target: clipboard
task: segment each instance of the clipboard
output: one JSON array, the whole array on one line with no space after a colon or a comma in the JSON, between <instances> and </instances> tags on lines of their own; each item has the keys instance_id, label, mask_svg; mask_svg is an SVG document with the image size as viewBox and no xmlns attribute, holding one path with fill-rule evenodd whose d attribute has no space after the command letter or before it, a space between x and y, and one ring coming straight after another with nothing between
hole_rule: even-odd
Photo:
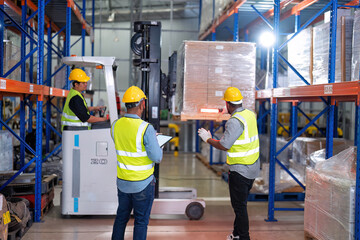
<instances>
[{"instance_id":1,"label":"clipboard","mask_svg":"<svg viewBox=\"0 0 360 240\"><path fill-rule=\"evenodd\" d=\"M160 147L164 146L166 143L170 141L173 137L171 136L159 134L158 136L157 134L157 139Z\"/></svg>"}]
</instances>

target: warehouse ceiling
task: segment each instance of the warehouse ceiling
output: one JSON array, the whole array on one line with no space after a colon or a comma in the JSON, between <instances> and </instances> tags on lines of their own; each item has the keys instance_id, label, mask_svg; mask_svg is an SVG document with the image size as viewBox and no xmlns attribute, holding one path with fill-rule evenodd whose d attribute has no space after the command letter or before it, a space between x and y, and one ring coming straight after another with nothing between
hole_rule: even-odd
<instances>
[{"instance_id":1,"label":"warehouse ceiling","mask_svg":"<svg viewBox=\"0 0 360 240\"><path fill-rule=\"evenodd\" d=\"M173 18L173 19L198 18L199 14L199 6L200 0L129 0L95 0L95 10L94 14L96 23L105 22L126 22L140 20L161 20ZM86 0L86 19L91 22L92 14L92 0ZM79 5L82 6L82 0L78 1Z\"/></svg>"}]
</instances>

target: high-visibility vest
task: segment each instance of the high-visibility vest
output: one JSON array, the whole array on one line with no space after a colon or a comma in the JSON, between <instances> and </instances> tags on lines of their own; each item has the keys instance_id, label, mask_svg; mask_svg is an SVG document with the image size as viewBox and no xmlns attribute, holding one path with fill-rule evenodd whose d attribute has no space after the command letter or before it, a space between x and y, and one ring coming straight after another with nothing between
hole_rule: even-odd
<instances>
[{"instance_id":1,"label":"high-visibility vest","mask_svg":"<svg viewBox=\"0 0 360 240\"><path fill-rule=\"evenodd\" d=\"M250 165L256 162L259 157L259 142L257 125L256 116L252 111L246 109L240 112L235 112L231 117L236 118L243 123L244 129L242 133L232 146L227 152L227 164L232 165L237 164Z\"/></svg>"},{"instance_id":2,"label":"high-visibility vest","mask_svg":"<svg viewBox=\"0 0 360 240\"><path fill-rule=\"evenodd\" d=\"M111 134L114 141L117 157L117 177L120 179L130 181L140 181L145 179L152 175L154 171L154 163L147 155L143 140L144 135L149 123L144 121L141 119L130 118L126 117L123 117L112 123Z\"/></svg>"},{"instance_id":3,"label":"high-visibility vest","mask_svg":"<svg viewBox=\"0 0 360 240\"><path fill-rule=\"evenodd\" d=\"M88 122L82 122L69 107L69 103L72 97L73 97L77 95L81 97L84 102L85 107L87 108L87 105L85 100L81 93L76 90L72 89L70 89L64 107L61 119L62 129L63 131L64 126L76 126L80 127L82 126L86 126L89 128L90 126ZM89 111L86 112L89 114Z\"/></svg>"}]
</instances>

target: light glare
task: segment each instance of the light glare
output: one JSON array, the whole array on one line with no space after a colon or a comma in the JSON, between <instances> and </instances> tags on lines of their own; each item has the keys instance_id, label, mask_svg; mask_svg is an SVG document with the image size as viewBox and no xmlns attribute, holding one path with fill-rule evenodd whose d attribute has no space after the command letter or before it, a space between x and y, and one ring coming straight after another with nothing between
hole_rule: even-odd
<instances>
[{"instance_id":1,"label":"light glare","mask_svg":"<svg viewBox=\"0 0 360 240\"><path fill-rule=\"evenodd\" d=\"M199 112L206 113L219 113L219 109L211 109L203 108L199 110L201 111Z\"/></svg>"},{"instance_id":2,"label":"light glare","mask_svg":"<svg viewBox=\"0 0 360 240\"><path fill-rule=\"evenodd\" d=\"M273 34L270 32L263 32L260 36L260 44L264 47L272 47L275 42L275 38Z\"/></svg>"}]
</instances>

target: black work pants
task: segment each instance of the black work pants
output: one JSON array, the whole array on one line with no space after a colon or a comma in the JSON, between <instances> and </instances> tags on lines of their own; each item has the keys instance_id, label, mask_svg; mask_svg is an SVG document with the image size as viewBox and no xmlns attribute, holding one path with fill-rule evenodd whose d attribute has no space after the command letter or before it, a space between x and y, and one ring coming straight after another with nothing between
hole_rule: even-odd
<instances>
[{"instance_id":1,"label":"black work pants","mask_svg":"<svg viewBox=\"0 0 360 240\"><path fill-rule=\"evenodd\" d=\"M241 240L250 240L249 231L249 222L247 210L247 201L250 189L251 189L254 181L254 179L248 179L236 172L229 171L229 187L231 202L233 208L235 213L234 227L233 234L235 236L239 236Z\"/></svg>"}]
</instances>

